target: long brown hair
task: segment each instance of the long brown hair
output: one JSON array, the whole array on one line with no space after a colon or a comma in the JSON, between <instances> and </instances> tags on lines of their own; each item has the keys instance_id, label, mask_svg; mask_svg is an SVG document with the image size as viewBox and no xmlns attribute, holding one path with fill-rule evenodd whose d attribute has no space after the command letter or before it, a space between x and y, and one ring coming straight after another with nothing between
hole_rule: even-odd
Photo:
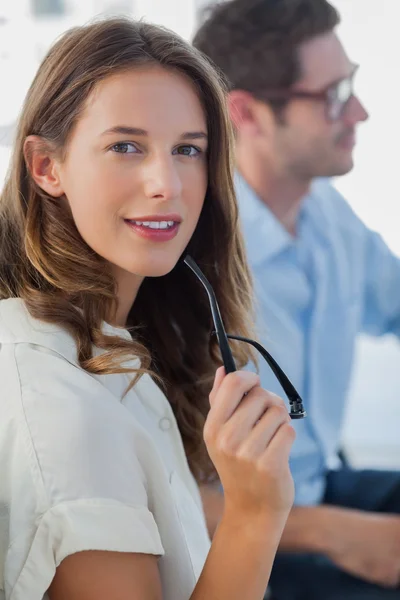
<instances>
[{"instance_id":1,"label":"long brown hair","mask_svg":"<svg viewBox=\"0 0 400 600\"><path fill-rule=\"evenodd\" d=\"M70 30L54 45L42 63L27 95L20 120L11 165L0 202L0 298L19 297L23 299L31 315L44 321L58 324L68 330L76 340L79 361L83 369L98 374L125 372L127 361L133 354L141 359L140 374L148 369L163 385L177 419L191 469L198 481L214 474L202 439L202 430L208 410L208 395L216 368L221 362L216 341L211 335L212 322L206 294L192 273L181 263L165 277L144 279L128 319L133 341L103 334L101 324L109 319L116 302L116 286L106 261L95 253L82 239L66 206L44 192L31 177L24 152L24 141L28 135L35 134L49 147L63 156L71 133L95 84L116 72L148 64L157 64L185 75L195 85L206 115L210 140L208 155L208 186L202 215L187 249L213 284L228 331L247 335L250 304L249 275L237 222L238 218L232 179L232 135L225 105L225 92L219 77L200 53L170 31L149 24L119 18L105 20ZM239 365L245 365L250 355L246 348L234 347L234 353ZM99 356L93 356L93 345L105 351Z\"/></svg>"}]
</instances>

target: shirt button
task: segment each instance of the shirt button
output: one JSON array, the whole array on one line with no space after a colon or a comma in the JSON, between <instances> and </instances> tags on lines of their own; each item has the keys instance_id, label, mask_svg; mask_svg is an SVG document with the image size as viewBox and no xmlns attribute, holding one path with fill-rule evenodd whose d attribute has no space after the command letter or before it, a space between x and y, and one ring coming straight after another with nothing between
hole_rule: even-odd
<instances>
[{"instance_id":1,"label":"shirt button","mask_svg":"<svg viewBox=\"0 0 400 600\"><path fill-rule=\"evenodd\" d=\"M164 431L168 431L171 427L171 422L169 418L165 417L159 421L159 425L160 429Z\"/></svg>"}]
</instances>

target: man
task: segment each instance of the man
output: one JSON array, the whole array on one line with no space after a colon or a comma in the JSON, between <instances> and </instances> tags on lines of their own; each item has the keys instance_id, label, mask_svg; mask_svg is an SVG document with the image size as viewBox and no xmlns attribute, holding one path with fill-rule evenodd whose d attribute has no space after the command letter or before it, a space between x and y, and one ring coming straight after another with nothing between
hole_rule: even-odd
<instances>
[{"instance_id":1,"label":"man","mask_svg":"<svg viewBox=\"0 0 400 600\"><path fill-rule=\"evenodd\" d=\"M296 486L296 502L287 524L271 579L272 594L279 600L363 600L400 598L400 473L387 472L357 472L343 466L338 457L339 441L356 337L361 330L378 336L390 332L400 336L400 263L377 234L368 230L326 178L345 174L353 168L353 151L357 126L369 117L352 89L357 67L349 59L335 33L340 16L326 0L232 0L215 7L193 41L225 75L229 83L229 109L236 129L238 174L236 184L243 229L255 281L259 322L259 335L302 396L309 417L295 423L297 437L290 462ZM212 529L222 509L219 497L205 492L204 501ZM262 385L283 395L267 365L260 363Z\"/></svg>"}]
</instances>

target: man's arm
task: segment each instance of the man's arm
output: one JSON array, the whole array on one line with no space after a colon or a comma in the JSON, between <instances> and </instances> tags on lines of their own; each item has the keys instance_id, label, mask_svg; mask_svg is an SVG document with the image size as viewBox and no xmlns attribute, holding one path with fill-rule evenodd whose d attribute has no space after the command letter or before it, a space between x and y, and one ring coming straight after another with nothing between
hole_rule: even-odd
<instances>
[{"instance_id":1,"label":"man's arm","mask_svg":"<svg viewBox=\"0 0 400 600\"><path fill-rule=\"evenodd\" d=\"M366 229L365 277L363 315L362 327L365 333L373 335L383 335L387 333L393 333L400 337L400 259L394 255L379 235L367 229Z\"/></svg>"},{"instance_id":2,"label":"man's arm","mask_svg":"<svg viewBox=\"0 0 400 600\"><path fill-rule=\"evenodd\" d=\"M368 228L365 224L355 213L348 203L338 191L329 185L330 210L337 220L338 226L337 231L340 237L337 241L340 247L344 249L348 255L349 260L347 264L350 268L347 274L350 287L354 286L354 299L359 297L362 303L361 310L361 328L365 333L376 336L392 333L400 336L400 258L394 254L379 234Z\"/></svg>"},{"instance_id":3,"label":"man's arm","mask_svg":"<svg viewBox=\"0 0 400 600\"><path fill-rule=\"evenodd\" d=\"M285 526L279 545L279 552L306 553L321 554L327 556L341 569L357 577L381 586L392 587L399 585L400 581L400 516L394 515L378 514L325 505L307 507L297 506L293 507ZM220 488L213 486L202 486L201 494L211 539L222 515L224 499Z\"/></svg>"},{"instance_id":4,"label":"man's arm","mask_svg":"<svg viewBox=\"0 0 400 600\"><path fill-rule=\"evenodd\" d=\"M393 333L400 336L400 258L391 251L380 235L366 226L339 191L327 179L318 179L313 186L314 193L320 199L320 208L325 214L326 225L331 228L330 240L340 251L338 256L341 263L338 265L344 278L343 282L349 302L355 301L362 303L359 307L361 316L360 329L366 333L375 336Z\"/></svg>"},{"instance_id":5,"label":"man's arm","mask_svg":"<svg viewBox=\"0 0 400 600\"><path fill-rule=\"evenodd\" d=\"M317 506L319 507L294 507L289 516L279 547L281 551L300 552L322 552L322 540L326 539L326 533L324 529L325 522L329 522L329 510L327 514L325 507ZM200 489L209 534L212 539L223 513L224 497L219 484L212 485L203 485Z\"/></svg>"},{"instance_id":6,"label":"man's arm","mask_svg":"<svg viewBox=\"0 0 400 600\"><path fill-rule=\"evenodd\" d=\"M222 492L220 483L216 483L214 484L206 484L200 486L200 491L208 532L211 540L212 540L215 532L223 513L224 501L224 497Z\"/></svg>"},{"instance_id":7,"label":"man's arm","mask_svg":"<svg viewBox=\"0 0 400 600\"><path fill-rule=\"evenodd\" d=\"M321 506L312 506L308 507L298 506L293 507L288 519L279 547L280 551L291 552L324 553L327 549L327 539L329 535L328 527L329 523L329 508L323 505Z\"/></svg>"}]
</instances>

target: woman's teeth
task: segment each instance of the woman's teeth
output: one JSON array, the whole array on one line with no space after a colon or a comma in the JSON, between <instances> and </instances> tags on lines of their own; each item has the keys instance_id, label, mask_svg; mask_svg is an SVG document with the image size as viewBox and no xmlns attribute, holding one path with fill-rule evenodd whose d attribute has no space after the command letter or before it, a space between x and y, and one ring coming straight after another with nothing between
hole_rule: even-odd
<instances>
[{"instance_id":1,"label":"woman's teeth","mask_svg":"<svg viewBox=\"0 0 400 600\"><path fill-rule=\"evenodd\" d=\"M129 221L132 223L138 226L149 227L147 228L156 229L167 229L173 227L175 223L174 221L154 221L156 222L147 221L143 222L139 221Z\"/></svg>"}]
</instances>

